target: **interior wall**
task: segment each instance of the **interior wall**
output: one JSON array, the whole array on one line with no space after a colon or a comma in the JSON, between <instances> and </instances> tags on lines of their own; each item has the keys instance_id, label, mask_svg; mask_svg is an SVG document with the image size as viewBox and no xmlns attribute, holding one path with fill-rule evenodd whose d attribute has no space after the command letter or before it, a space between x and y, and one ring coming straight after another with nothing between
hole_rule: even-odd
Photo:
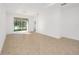
<instances>
[{"instance_id":1,"label":"interior wall","mask_svg":"<svg viewBox=\"0 0 79 59\"><path fill-rule=\"evenodd\" d=\"M37 20L38 18L37 23L37 32L50 36L52 36L58 38L60 37L60 19L61 17L60 8L59 4L54 4L56 5L53 5L49 7L45 8L39 12L38 16Z\"/></svg>"},{"instance_id":2,"label":"interior wall","mask_svg":"<svg viewBox=\"0 0 79 59\"><path fill-rule=\"evenodd\" d=\"M64 6L61 7L61 12L62 18L60 19L61 23L60 22L61 26L60 24L61 28L61 36L67 37L75 39L79 39L79 3L74 3L72 4L68 4Z\"/></svg>"},{"instance_id":3,"label":"interior wall","mask_svg":"<svg viewBox=\"0 0 79 59\"><path fill-rule=\"evenodd\" d=\"M0 52L1 52L3 45L4 42L6 37L6 16L4 7L1 3L0 6Z\"/></svg>"},{"instance_id":4,"label":"interior wall","mask_svg":"<svg viewBox=\"0 0 79 59\"><path fill-rule=\"evenodd\" d=\"M58 38L65 37L71 38L74 39L79 39L79 3L71 3L73 4L69 3L67 5L61 6L60 2L59 4L56 4L47 8L48 9L44 8L40 13L39 11L38 19L37 24L38 22L37 27L37 32L47 35Z\"/></svg>"},{"instance_id":5,"label":"interior wall","mask_svg":"<svg viewBox=\"0 0 79 59\"><path fill-rule=\"evenodd\" d=\"M14 30L14 17L19 17L28 18L29 22L29 26L28 31L30 31L28 32L33 31L34 27L34 16L31 16L20 14L15 13L7 12L7 34L11 34L15 33ZM16 33L18 33L17 31Z\"/></svg>"}]
</instances>

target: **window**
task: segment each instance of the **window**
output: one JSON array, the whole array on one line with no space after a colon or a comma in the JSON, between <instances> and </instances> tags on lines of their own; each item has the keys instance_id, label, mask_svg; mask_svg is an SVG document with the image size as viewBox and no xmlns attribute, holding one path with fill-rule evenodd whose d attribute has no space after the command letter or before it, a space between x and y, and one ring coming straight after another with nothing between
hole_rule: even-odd
<instances>
[{"instance_id":1,"label":"window","mask_svg":"<svg viewBox=\"0 0 79 59\"><path fill-rule=\"evenodd\" d=\"M28 27L28 20L29 19L25 18L14 17L14 31L25 31L29 29L27 29Z\"/></svg>"}]
</instances>

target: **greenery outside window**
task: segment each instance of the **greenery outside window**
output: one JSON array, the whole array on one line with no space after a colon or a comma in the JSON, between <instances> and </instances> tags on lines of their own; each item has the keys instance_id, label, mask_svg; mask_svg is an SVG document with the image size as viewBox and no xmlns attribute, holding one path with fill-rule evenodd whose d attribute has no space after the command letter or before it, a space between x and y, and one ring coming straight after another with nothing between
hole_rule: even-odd
<instances>
[{"instance_id":1,"label":"greenery outside window","mask_svg":"<svg viewBox=\"0 0 79 59\"><path fill-rule=\"evenodd\" d=\"M14 17L14 31L26 31L28 27L28 20L29 19L25 18Z\"/></svg>"}]
</instances>

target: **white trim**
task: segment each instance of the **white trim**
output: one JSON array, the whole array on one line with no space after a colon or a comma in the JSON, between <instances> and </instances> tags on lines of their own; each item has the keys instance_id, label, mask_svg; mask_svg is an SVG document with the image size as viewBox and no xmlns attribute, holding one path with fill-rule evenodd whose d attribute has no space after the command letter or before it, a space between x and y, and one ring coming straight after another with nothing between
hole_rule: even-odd
<instances>
[{"instance_id":1,"label":"white trim","mask_svg":"<svg viewBox=\"0 0 79 59\"><path fill-rule=\"evenodd\" d=\"M75 40L79 40L79 38L77 37L68 36L66 35L62 35L61 38L63 37L70 38Z\"/></svg>"},{"instance_id":2,"label":"white trim","mask_svg":"<svg viewBox=\"0 0 79 59\"><path fill-rule=\"evenodd\" d=\"M44 35L46 35L52 37L59 39L62 37L59 35L51 35L44 33L36 32Z\"/></svg>"}]
</instances>

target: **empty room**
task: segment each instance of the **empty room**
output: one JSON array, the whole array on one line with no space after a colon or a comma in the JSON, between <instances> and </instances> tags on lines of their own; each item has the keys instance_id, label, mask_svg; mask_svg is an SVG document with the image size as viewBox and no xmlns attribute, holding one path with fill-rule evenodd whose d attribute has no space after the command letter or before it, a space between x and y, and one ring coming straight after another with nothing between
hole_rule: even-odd
<instances>
[{"instance_id":1,"label":"empty room","mask_svg":"<svg viewBox=\"0 0 79 59\"><path fill-rule=\"evenodd\" d=\"M0 55L78 55L79 53L79 3L0 3Z\"/></svg>"}]
</instances>

